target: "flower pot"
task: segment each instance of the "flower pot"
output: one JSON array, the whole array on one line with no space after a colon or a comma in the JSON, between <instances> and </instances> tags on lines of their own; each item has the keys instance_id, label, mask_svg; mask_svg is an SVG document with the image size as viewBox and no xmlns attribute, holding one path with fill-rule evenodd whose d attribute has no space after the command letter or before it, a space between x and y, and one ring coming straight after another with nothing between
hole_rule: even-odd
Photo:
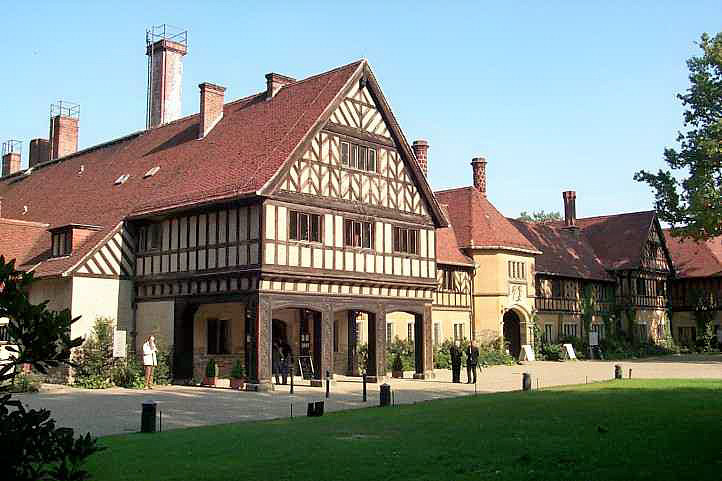
<instances>
[{"instance_id":1,"label":"flower pot","mask_svg":"<svg viewBox=\"0 0 722 481\"><path fill-rule=\"evenodd\" d=\"M230 386L232 389L241 390L243 389L245 383L245 379L241 378L231 378L230 381Z\"/></svg>"},{"instance_id":2,"label":"flower pot","mask_svg":"<svg viewBox=\"0 0 722 481\"><path fill-rule=\"evenodd\" d=\"M403 378L403 371L392 371L392 377L395 378Z\"/></svg>"},{"instance_id":3,"label":"flower pot","mask_svg":"<svg viewBox=\"0 0 722 481\"><path fill-rule=\"evenodd\" d=\"M214 386L216 385L217 377L204 377L203 382L202 384L206 386Z\"/></svg>"}]
</instances>

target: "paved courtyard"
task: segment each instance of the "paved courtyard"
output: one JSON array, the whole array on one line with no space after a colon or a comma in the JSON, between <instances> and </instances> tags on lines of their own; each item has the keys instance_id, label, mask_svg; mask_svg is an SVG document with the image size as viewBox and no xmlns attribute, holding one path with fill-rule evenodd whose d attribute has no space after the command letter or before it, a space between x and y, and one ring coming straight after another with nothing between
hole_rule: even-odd
<instances>
[{"instance_id":1,"label":"paved courtyard","mask_svg":"<svg viewBox=\"0 0 722 481\"><path fill-rule=\"evenodd\" d=\"M296 378L295 394L290 395L288 386L277 386L275 391L266 393L241 392L224 389L177 386L159 387L151 391L116 388L104 390L86 390L45 384L40 393L16 395L27 405L33 408L49 408L60 426L73 427L82 433L89 432L99 436L139 431L141 402L152 399L157 402L162 418L163 430L244 421L271 419L290 416L292 407L294 416L304 416L307 402L325 399L325 388L311 388L306 381ZM495 366L484 370L479 377L477 385L451 384L451 371L437 369L435 380L410 380L411 373L406 373L407 379L389 379L395 403L408 403L473 394L509 391L520 389L522 373L531 372L533 389L606 380L613 377L614 364L622 364L625 379L632 369L632 378L703 378L722 379L722 356L672 356L631 361L534 362L511 366ZM331 384L331 397L326 400L325 411L334 411L378 405L379 387L374 384L368 384L368 402L362 402L362 382L356 378L337 377ZM462 368L462 382L467 378Z\"/></svg>"}]
</instances>

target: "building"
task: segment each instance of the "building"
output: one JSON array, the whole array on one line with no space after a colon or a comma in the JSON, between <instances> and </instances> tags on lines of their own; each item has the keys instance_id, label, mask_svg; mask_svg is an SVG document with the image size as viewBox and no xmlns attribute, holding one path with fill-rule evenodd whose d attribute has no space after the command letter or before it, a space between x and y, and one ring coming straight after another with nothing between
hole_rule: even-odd
<instances>
[{"instance_id":1,"label":"building","mask_svg":"<svg viewBox=\"0 0 722 481\"><path fill-rule=\"evenodd\" d=\"M117 331L126 332L137 348L151 332L174 349L176 377L201 376L209 357L217 360L224 376L236 358L245 358L253 389L270 387L272 341L286 339L298 357L313 363L317 384L325 372L354 373L357 338L368 341L369 379L385 376L386 317L402 314L413 319L417 378L432 375L432 305L437 298L436 229L447 227L445 216L367 61L363 60L301 80L273 73L266 75L266 89L254 95L226 103L223 87L208 83L199 84L199 113L178 119L184 42L162 36L147 46L150 59L149 128L78 152L79 113L65 105L52 112L50 138L33 140L34 145L50 145L45 151L31 149L30 169L9 172L0 182L2 236L0 250L38 278L30 294L35 301L49 299L51 309L70 308L74 316L82 316L71 334L86 335L97 316L117 319ZM363 319L366 332L357 333L357 319ZM443 298L453 310L457 300ZM462 258L463 269L472 269L468 260Z\"/></svg>"}]
</instances>

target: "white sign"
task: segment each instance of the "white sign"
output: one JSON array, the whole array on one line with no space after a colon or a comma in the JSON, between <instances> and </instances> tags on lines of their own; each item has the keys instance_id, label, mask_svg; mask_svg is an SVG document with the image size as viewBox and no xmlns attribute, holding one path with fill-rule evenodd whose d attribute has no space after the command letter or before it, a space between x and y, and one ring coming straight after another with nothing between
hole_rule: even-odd
<instances>
[{"instance_id":1,"label":"white sign","mask_svg":"<svg viewBox=\"0 0 722 481\"><path fill-rule=\"evenodd\" d=\"M520 361L535 361L535 355L531 345L526 344L528 345L522 345L522 349L520 355Z\"/></svg>"},{"instance_id":2,"label":"white sign","mask_svg":"<svg viewBox=\"0 0 722 481\"><path fill-rule=\"evenodd\" d=\"M114 330L113 349L113 356L120 358L126 358L126 330Z\"/></svg>"},{"instance_id":3,"label":"white sign","mask_svg":"<svg viewBox=\"0 0 722 481\"><path fill-rule=\"evenodd\" d=\"M589 332L589 345L592 346L598 346L599 344L599 333L595 331L591 331L593 332Z\"/></svg>"},{"instance_id":4,"label":"white sign","mask_svg":"<svg viewBox=\"0 0 722 481\"><path fill-rule=\"evenodd\" d=\"M575 353L574 349L572 345L573 344L564 344L563 347L565 348L567 355L569 359L577 359Z\"/></svg>"}]
</instances>

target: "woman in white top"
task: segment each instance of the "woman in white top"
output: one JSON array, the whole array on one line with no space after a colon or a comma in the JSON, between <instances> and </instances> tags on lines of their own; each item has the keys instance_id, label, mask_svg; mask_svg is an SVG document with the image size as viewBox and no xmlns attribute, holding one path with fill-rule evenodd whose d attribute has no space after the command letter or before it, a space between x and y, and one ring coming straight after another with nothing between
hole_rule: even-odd
<instances>
[{"instance_id":1,"label":"woman in white top","mask_svg":"<svg viewBox=\"0 0 722 481\"><path fill-rule=\"evenodd\" d=\"M143 362L145 370L145 379L146 389L152 389L153 374L153 370L157 363L157 349L155 343L155 337L151 334L143 345Z\"/></svg>"}]
</instances>

